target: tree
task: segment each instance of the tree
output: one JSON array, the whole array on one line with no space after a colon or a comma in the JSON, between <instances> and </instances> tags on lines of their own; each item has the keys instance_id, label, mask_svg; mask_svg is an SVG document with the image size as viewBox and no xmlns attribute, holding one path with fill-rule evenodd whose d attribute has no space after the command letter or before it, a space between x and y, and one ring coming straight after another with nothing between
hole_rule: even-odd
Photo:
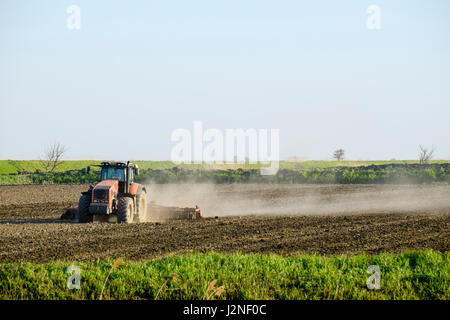
<instances>
[{"instance_id":1,"label":"tree","mask_svg":"<svg viewBox=\"0 0 450 320\"><path fill-rule=\"evenodd\" d=\"M435 149L437 149L433 145L431 149L426 148L421 145L419 147L420 149L419 154L419 158L420 164L425 164L427 163L433 158Z\"/></svg>"},{"instance_id":2,"label":"tree","mask_svg":"<svg viewBox=\"0 0 450 320\"><path fill-rule=\"evenodd\" d=\"M335 151L334 150L333 157L334 158L338 161L340 161L344 159L345 150L341 149L339 149Z\"/></svg>"},{"instance_id":3,"label":"tree","mask_svg":"<svg viewBox=\"0 0 450 320\"><path fill-rule=\"evenodd\" d=\"M66 150L66 147L60 143L55 142L46 148L44 155L44 159L42 160L41 158L40 162L46 172L54 172L57 166L61 164L61 160Z\"/></svg>"}]
</instances>

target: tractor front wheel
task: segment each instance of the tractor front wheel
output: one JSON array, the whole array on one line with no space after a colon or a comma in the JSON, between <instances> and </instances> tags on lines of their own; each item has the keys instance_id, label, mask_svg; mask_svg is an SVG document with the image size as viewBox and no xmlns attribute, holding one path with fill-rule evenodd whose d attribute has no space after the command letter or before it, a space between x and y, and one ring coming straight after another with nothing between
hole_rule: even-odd
<instances>
[{"instance_id":1,"label":"tractor front wheel","mask_svg":"<svg viewBox=\"0 0 450 320\"><path fill-rule=\"evenodd\" d=\"M118 211L117 216L117 222L120 223L128 223L126 224L133 222L134 208L134 206L133 199L126 197L119 199Z\"/></svg>"},{"instance_id":2,"label":"tractor front wheel","mask_svg":"<svg viewBox=\"0 0 450 320\"><path fill-rule=\"evenodd\" d=\"M93 220L93 215L89 213L90 199L89 195L82 195L79 201L78 208L76 216L76 221L80 223L85 223L94 221Z\"/></svg>"}]
</instances>

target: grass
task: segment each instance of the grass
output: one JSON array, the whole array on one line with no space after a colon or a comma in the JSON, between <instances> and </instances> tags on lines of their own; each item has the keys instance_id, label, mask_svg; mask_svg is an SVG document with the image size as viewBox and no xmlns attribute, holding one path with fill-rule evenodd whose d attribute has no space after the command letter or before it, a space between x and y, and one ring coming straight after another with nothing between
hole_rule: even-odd
<instances>
[{"instance_id":1,"label":"grass","mask_svg":"<svg viewBox=\"0 0 450 320\"><path fill-rule=\"evenodd\" d=\"M39 160L0 160L0 174L13 174L18 173L24 170L30 172L34 172L37 170L44 170ZM71 170L79 170L84 168L90 165L98 164L102 161L79 160L81 161L62 161L60 166L57 167L57 172L61 172Z\"/></svg>"},{"instance_id":2,"label":"grass","mask_svg":"<svg viewBox=\"0 0 450 320\"><path fill-rule=\"evenodd\" d=\"M281 169L274 175L261 175L260 169L236 169L220 170L204 165L203 169L181 168L170 168L155 170L143 168L135 181L139 183L151 181L155 183L239 183L266 183L287 184L322 183L354 184L369 183L402 184L406 183L411 184L450 184L450 164L438 164L434 163L429 165L389 165L360 166L356 168L352 166L347 166L324 168L307 168L303 170L297 168ZM89 174L84 170L76 170L52 173L40 173L0 174L0 185L41 184L83 184L98 181L99 177L99 169L94 167ZM168 166L168 162L163 165Z\"/></svg>"},{"instance_id":3,"label":"grass","mask_svg":"<svg viewBox=\"0 0 450 320\"><path fill-rule=\"evenodd\" d=\"M62 261L41 264L31 263L0 263L0 299L99 299L101 294L103 299L359 299L450 299L449 280L449 254L432 251L418 251L395 254L340 256L293 255L287 256L272 254L222 254L213 252L180 254L143 263L124 261L119 266L116 260L81 263ZM368 277L367 268L371 265L378 265L381 271L381 290L368 290L366 283ZM69 276L66 272L68 266L74 264L81 268L81 278L80 289L68 290L66 283Z\"/></svg>"},{"instance_id":4,"label":"grass","mask_svg":"<svg viewBox=\"0 0 450 320\"><path fill-rule=\"evenodd\" d=\"M285 169L321 169L337 167L354 167L374 165L400 164L417 164L421 163L417 160L385 160L363 161L320 161L312 160L310 161L299 162L291 161L282 161L280 168ZM450 163L450 160L433 160L428 162L431 164L437 164Z\"/></svg>"},{"instance_id":5,"label":"grass","mask_svg":"<svg viewBox=\"0 0 450 320\"><path fill-rule=\"evenodd\" d=\"M367 166L373 164L378 165L396 163L409 163L407 164L419 163L419 161L411 160L406 160L402 161L396 160L391 161L301 161L280 161L280 169L315 169L337 167L341 166L346 167ZM213 164L184 164L178 165L169 161L132 161L139 165L140 169L169 169L178 166L179 168L194 169L236 169L240 168L245 169L256 169L269 166L258 163ZM15 174L23 171L32 172L44 169L38 160L0 160L0 175L11 174ZM103 161L87 160L70 160L66 161L62 161L60 166L57 167L56 172L62 172L70 170L79 170L89 166L98 165ZM436 160L429 163L450 163L450 160Z\"/></svg>"},{"instance_id":6,"label":"grass","mask_svg":"<svg viewBox=\"0 0 450 320\"><path fill-rule=\"evenodd\" d=\"M200 169L219 169L217 168L232 169L242 168L249 169L259 168L263 165L257 164L228 164L224 165L202 164L188 164L176 165L175 163L168 161L132 161L139 165L140 169L146 170L147 169L169 169L177 166L181 168ZM37 170L44 170L39 160L0 160L0 175L5 174L15 174L23 171L34 172ZM99 160L69 160L65 161L62 161L60 165L56 168L55 172L62 172L70 170L79 170L91 166L98 165L103 161Z\"/></svg>"}]
</instances>

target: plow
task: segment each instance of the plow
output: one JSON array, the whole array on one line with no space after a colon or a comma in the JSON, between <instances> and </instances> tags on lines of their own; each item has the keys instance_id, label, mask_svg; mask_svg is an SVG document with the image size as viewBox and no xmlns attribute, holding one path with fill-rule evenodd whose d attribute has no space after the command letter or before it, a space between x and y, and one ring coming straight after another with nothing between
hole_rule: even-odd
<instances>
[{"instance_id":1,"label":"plow","mask_svg":"<svg viewBox=\"0 0 450 320\"><path fill-rule=\"evenodd\" d=\"M192 207L175 207L163 206L152 203L149 206L149 212L151 217L157 220L191 220L198 219L202 218L201 210L198 206Z\"/></svg>"},{"instance_id":2,"label":"plow","mask_svg":"<svg viewBox=\"0 0 450 320\"><path fill-rule=\"evenodd\" d=\"M202 214L199 206L191 207L173 207L158 205L153 202L147 203L147 191L145 186L138 183L134 182L134 177L139 175L139 167L135 164L129 162L105 162L101 163L100 181L94 185L90 184L89 190L82 192L77 209L69 208L62 214L61 219L65 219L74 220L79 223L100 222L134 223L147 221L148 216L155 220L177 220L186 219L190 220L202 218Z\"/></svg>"}]
</instances>

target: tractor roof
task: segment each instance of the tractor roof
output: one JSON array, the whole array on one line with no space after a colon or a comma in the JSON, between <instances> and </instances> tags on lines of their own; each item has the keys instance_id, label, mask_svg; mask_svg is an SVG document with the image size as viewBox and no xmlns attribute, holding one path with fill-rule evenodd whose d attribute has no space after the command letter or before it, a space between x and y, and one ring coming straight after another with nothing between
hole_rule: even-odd
<instances>
[{"instance_id":1,"label":"tractor roof","mask_svg":"<svg viewBox=\"0 0 450 320\"><path fill-rule=\"evenodd\" d=\"M138 167L137 165L130 162L122 162L119 161L115 162L102 162L101 165L103 167L129 167L133 168Z\"/></svg>"}]
</instances>

